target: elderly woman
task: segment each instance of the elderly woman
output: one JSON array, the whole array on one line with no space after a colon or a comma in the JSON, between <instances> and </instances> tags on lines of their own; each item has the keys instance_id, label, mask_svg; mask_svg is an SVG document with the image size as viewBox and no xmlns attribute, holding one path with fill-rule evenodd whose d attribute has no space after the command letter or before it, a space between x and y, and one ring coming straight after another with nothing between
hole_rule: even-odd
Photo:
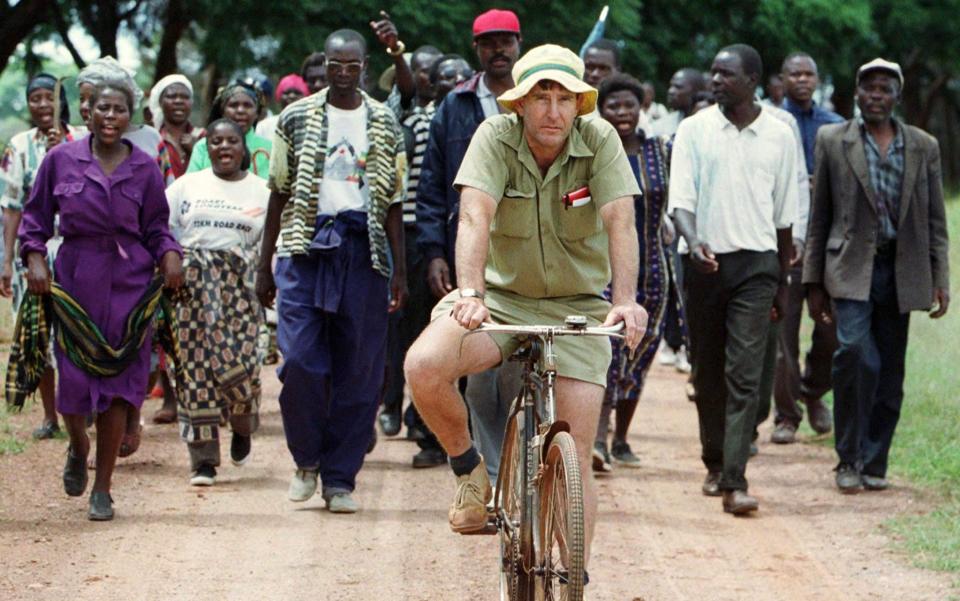
<instances>
[{"instance_id":1,"label":"elderly woman","mask_svg":"<svg viewBox=\"0 0 960 601\"><path fill-rule=\"evenodd\" d=\"M197 141L205 136L203 128L195 128L190 121L193 104L193 88L190 80L180 74L172 74L163 78L152 88L149 99L149 108L153 118L153 127L159 131L162 138L159 148L158 162L168 186L178 178L185 174L193 148Z\"/></svg>"},{"instance_id":2,"label":"elderly woman","mask_svg":"<svg viewBox=\"0 0 960 601\"><path fill-rule=\"evenodd\" d=\"M69 125L70 115L64 88L57 85L57 79L52 75L41 73L31 78L27 84L26 97L32 128L13 137L0 160L0 206L3 212L3 270L0 276L0 296L11 298L13 312L16 317L25 290L24 269L20 261L16 261L15 243L24 204L32 189L37 171L48 150L64 142L73 141L77 131ZM55 375L51 357L39 387L44 413L43 423L32 433L35 439L51 439L59 430L54 398ZM51 259L59 245L59 236L54 236L48 246ZM59 123L56 115L59 103Z\"/></svg>"},{"instance_id":3,"label":"elderly woman","mask_svg":"<svg viewBox=\"0 0 960 601\"><path fill-rule=\"evenodd\" d=\"M300 75L294 74L288 74L279 81L275 93L275 99L280 105L281 109L285 108L294 102L310 94L307 85ZM261 121L256 127L256 134L266 139L271 140L277 123L279 119L279 115L273 115Z\"/></svg>"},{"instance_id":4,"label":"elderly woman","mask_svg":"<svg viewBox=\"0 0 960 601\"><path fill-rule=\"evenodd\" d=\"M184 272L190 301L178 309L181 364L185 366L185 385L179 390L181 434L188 445L192 471L190 483L196 486L213 485L220 462L219 429L222 414L228 416L232 432L230 455L234 465L243 465L248 460L251 449L251 435L257 428L260 397L260 359L257 349L257 336L264 315L254 291L254 278L258 245L265 220L269 194L265 181L247 172L250 158L241 127L227 118L210 123L206 140L211 167L187 174L175 182L167 191L170 213L170 228L184 249Z\"/></svg>"},{"instance_id":5,"label":"elderly woman","mask_svg":"<svg viewBox=\"0 0 960 601\"><path fill-rule=\"evenodd\" d=\"M40 167L30 200L25 204L20 232L20 254L27 267L28 290L37 295L51 292L51 274L46 262L46 243L54 234L54 220L59 214L63 242L56 260L57 282L83 308L111 346L118 347L124 338L127 317L145 294L159 264L167 287L176 288L182 283L181 250L168 229L168 210L162 178L152 158L123 138L135 106L136 90L129 78L100 80L90 93L90 136L52 149ZM112 520L111 478L125 428L128 406L139 407L143 401L150 364L149 335L133 362L116 377L97 377L72 361L58 343L55 350L58 367L57 408L63 417L70 440L63 478L65 492L72 497L84 494L88 481L86 458L91 448L86 429L86 417L94 414L97 431L96 475L89 501L90 520Z\"/></svg>"},{"instance_id":6,"label":"elderly woman","mask_svg":"<svg viewBox=\"0 0 960 601\"><path fill-rule=\"evenodd\" d=\"M644 98L644 90L638 81L628 75L617 75L606 79L599 89L598 107L602 117L611 123L618 133L643 194L635 198L636 229L638 234L640 266L636 300L648 311L649 318L646 332L639 347L632 356L620 341L613 341L613 357L608 375L608 384L595 444L594 467L595 471L610 471L610 462L607 445L610 412L616 407L616 423L610 452L615 460L626 467L637 467L639 463L626 438L643 386L647 372L656 353L662 333L661 328L666 306L666 294L669 275L661 236L667 199L668 168L663 140L646 136L642 130L637 130Z\"/></svg>"},{"instance_id":7,"label":"elderly woman","mask_svg":"<svg viewBox=\"0 0 960 601\"><path fill-rule=\"evenodd\" d=\"M93 61L78 74L76 78L80 101L80 113L89 130L89 120L91 113L90 99L94 89L99 83L108 79L119 79L128 81L134 90L134 107L140 107L143 97L143 92L134 82L133 73L122 66L117 60L110 56L106 56ZM160 133L154 128L147 124L136 125L131 120L126 130L122 132L122 137L140 148L155 160L157 160L162 139Z\"/></svg>"},{"instance_id":8,"label":"elderly woman","mask_svg":"<svg viewBox=\"0 0 960 601\"><path fill-rule=\"evenodd\" d=\"M261 94L250 85L239 82L234 82L220 90L213 104L208 122L212 122L224 117L233 121L241 127L245 138L245 143L251 154L251 169L253 173L264 180L268 179L271 147L271 141L256 134L254 129L261 105ZM191 172L200 171L211 166L206 140L200 140L195 147L187 171Z\"/></svg>"}]
</instances>

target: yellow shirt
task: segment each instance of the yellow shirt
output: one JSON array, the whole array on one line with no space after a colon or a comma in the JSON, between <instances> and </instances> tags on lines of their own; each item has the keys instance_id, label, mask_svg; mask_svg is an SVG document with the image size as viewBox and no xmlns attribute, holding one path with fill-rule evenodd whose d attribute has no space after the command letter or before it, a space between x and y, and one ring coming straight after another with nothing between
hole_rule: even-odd
<instances>
[{"instance_id":1,"label":"yellow shirt","mask_svg":"<svg viewBox=\"0 0 960 601\"><path fill-rule=\"evenodd\" d=\"M492 196L498 204L492 223L485 279L488 287L510 291L529 298L551 298L584 295L601 296L611 278L607 236L600 215L600 208L618 198L642 194L616 131L606 120L577 118L565 148L543 177L523 135L523 124L516 114L489 117L477 128L454 183L457 190L467 187L476 188ZM563 195L588 187L590 200L581 206L564 206Z\"/></svg>"}]
</instances>

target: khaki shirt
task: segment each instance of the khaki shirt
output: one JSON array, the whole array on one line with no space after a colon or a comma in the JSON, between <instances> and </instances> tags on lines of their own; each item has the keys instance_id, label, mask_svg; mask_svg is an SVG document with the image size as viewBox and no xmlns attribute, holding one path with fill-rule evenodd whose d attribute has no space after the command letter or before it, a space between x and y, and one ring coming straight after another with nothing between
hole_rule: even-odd
<instances>
[{"instance_id":1,"label":"khaki shirt","mask_svg":"<svg viewBox=\"0 0 960 601\"><path fill-rule=\"evenodd\" d=\"M467 187L476 188L492 196L499 203L492 222L485 280L489 287L507 290L529 298L550 298L581 295L601 296L611 277L607 236L600 215L600 208L618 198L642 194L614 127L602 119L577 119L563 151L543 177L523 135L523 124L515 114L489 117L476 130L454 183L457 190ZM589 188L591 201L582 206L565 208L561 197L585 186Z\"/></svg>"}]
</instances>

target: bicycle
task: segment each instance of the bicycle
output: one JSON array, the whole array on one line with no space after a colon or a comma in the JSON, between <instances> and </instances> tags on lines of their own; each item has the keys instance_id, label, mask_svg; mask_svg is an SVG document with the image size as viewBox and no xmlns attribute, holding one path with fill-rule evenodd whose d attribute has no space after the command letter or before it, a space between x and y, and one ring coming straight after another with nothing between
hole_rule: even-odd
<instances>
[{"instance_id":1,"label":"bicycle","mask_svg":"<svg viewBox=\"0 0 960 601\"><path fill-rule=\"evenodd\" d=\"M586 317L570 315L563 326L523 326L484 324L466 335L480 332L514 334L522 337L521 346L508 360L523 363L523 387L512 405L503 442L493 509L489 516L486 533L499 535L501 564L500 593L503 601L536 601L556 599L582 600L584 581L584 511L582 478L574 440L566 422L556 420L555 407L556 357L553 340L560 335L621 337L622 324L610 327L587 327Z\"/></svg>"}]
</instances>

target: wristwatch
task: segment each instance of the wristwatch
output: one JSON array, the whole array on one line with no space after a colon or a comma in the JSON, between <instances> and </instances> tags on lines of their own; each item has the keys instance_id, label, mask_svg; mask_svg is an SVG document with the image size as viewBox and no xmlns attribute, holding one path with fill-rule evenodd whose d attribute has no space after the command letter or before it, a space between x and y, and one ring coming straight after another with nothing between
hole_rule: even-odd
<instances>
[{"instance_id":1,"label":"wristwatch","mask_svg":"<svg viewBox=\"0 0 960 601\"><path fill-rule=\"evenodd\" d=\"M480 300L484 300L484 294L476 289L470 288L463 288L459 290L460 298L476 298Z\"/></svg>"}]
</instances>

